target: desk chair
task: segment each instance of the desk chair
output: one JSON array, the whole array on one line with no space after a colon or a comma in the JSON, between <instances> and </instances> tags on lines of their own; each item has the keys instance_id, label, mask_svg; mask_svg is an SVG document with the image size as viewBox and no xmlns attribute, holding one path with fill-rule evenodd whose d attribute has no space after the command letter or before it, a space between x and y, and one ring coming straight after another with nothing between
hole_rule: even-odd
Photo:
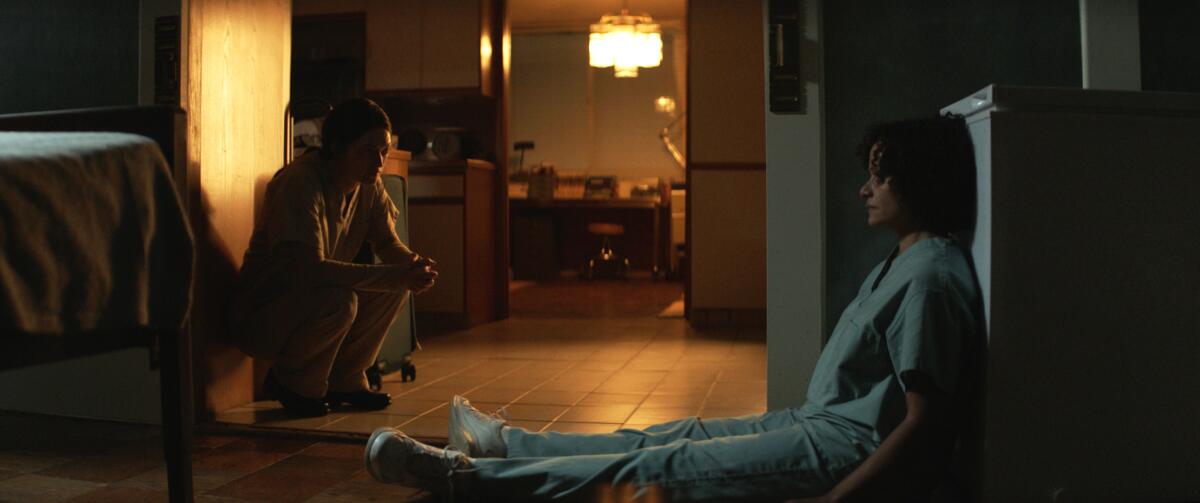
<instances>
[{"instance_id":1,"label":"desk chair","mask_svg":"<svg viewBox=\"0 0 1200 503\"><path fill-rule=\"evenodd\" d=\"M624 235L625 230L623 225L611 223L594 222L588 224L587 229L590 234L602 236L601 248L598 253L589 259L584 274L585 278L589 280L594 279L598 273L615 276L627 280L630 267L630 263L628 259L619 255L612 249L610 237Z\"/></svg>"}]
</instances>

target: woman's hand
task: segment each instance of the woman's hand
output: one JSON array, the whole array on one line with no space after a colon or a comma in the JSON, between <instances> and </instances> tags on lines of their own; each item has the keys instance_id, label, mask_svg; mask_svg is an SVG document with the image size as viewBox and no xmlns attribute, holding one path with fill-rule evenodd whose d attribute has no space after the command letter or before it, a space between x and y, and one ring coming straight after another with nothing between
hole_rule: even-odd
<instances>
[{"instance_id":1,"label":"woman's hand","mask_svg":"<svg viewBox=\"0 0 1200 503\"><path fill-rule=\"evenodd\" d=\"M437 262L430 258L421 256L414 254L409 267L405 272L404 281L404 286L416 294L427 290L432 287L435 283L438 273L433 267Z\"/></svg>"}]
</instances>

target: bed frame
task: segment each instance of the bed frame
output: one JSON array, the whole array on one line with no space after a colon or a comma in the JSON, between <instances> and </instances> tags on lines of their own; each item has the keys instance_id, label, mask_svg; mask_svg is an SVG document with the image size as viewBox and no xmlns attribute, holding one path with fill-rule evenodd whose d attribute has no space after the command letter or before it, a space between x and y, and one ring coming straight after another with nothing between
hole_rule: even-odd
<instances>
[{"instance_id":1,"label":"bed frame","mask_svg":"<svg viewBox=\"0 0 1200 503\"><path fill-rule=\"evenodd\" d=\"M109 333L67 334L59 338L25 334L0 338L0 370L8 369L145 345L151 352L151 365L160 367L164 457L167 465L169 498L171 502L191 502L193 498L191 460L192 433L194 421L190 338L187 329L152 330L145 327L132 327L127 331ZM70 110L4 115L0 115L0 131L107 131L132 133L149 137L157 143L169 165L181 198L187 197L182 185L186 179L186 115L182 109L172 106L136 106Z\"/></svg>"}]
</instances>

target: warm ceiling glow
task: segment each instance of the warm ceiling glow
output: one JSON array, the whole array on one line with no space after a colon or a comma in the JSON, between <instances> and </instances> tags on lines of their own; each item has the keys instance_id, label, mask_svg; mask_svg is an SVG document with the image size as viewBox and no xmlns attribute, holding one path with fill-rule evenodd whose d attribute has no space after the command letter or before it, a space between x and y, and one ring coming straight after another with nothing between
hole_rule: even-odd
<instances>
[{"instance_id":1,"label":"warm ceiling glow","mask_svg":"<svg viewBox=\"0 0 1200 503\"><path fill-rule=\"evenodd\" d=\"M603 15L598 23L592 24L589 40L589 66L605 68L614 67L616 78L637 77L639 67L658 67L662 59L662 43L660 26L654 23L650 15L632 16L623 8L620 15Z\"/></svg>"}]
</instances>

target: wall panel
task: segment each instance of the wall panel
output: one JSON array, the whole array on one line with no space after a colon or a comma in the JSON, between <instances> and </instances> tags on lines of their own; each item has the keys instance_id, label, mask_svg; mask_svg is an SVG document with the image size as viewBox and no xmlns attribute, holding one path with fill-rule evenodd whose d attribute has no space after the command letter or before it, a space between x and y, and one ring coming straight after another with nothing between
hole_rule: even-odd
<instances>
[{"instance_id":1,"label":"wall panel","mask_svg":"<svg viewBox=\"0 0 1200 503\"><path fill-rule=\"evenodd\" d=\"M740 325L736 311L758 313L750 318L761 318L766 305L766 282L765 145L762 2L758 0L692 0L688 7L689 74L688 81L688 229L690 272L687 302L691 321L703 325L714 319ZM694 316L696 308L720 310L717 316Z\"/></svg>"},{"instance_id":2,"label":"wall panel","mask_svg":"<svg viewBox=\"0 0 1200 503\"><path fill-rule=\"evenodd\" d=\"M248 242L267 181L282 166L285 144L283 122L290 89L291 2L286 0L188 0L188 71L185 103L189 113L189 208L197 238L197 278L192 321L199 395L208 411L219 411L252 400L252 361L233 346L226 319L228 293Z\"/></svg>"}]
</instances>

